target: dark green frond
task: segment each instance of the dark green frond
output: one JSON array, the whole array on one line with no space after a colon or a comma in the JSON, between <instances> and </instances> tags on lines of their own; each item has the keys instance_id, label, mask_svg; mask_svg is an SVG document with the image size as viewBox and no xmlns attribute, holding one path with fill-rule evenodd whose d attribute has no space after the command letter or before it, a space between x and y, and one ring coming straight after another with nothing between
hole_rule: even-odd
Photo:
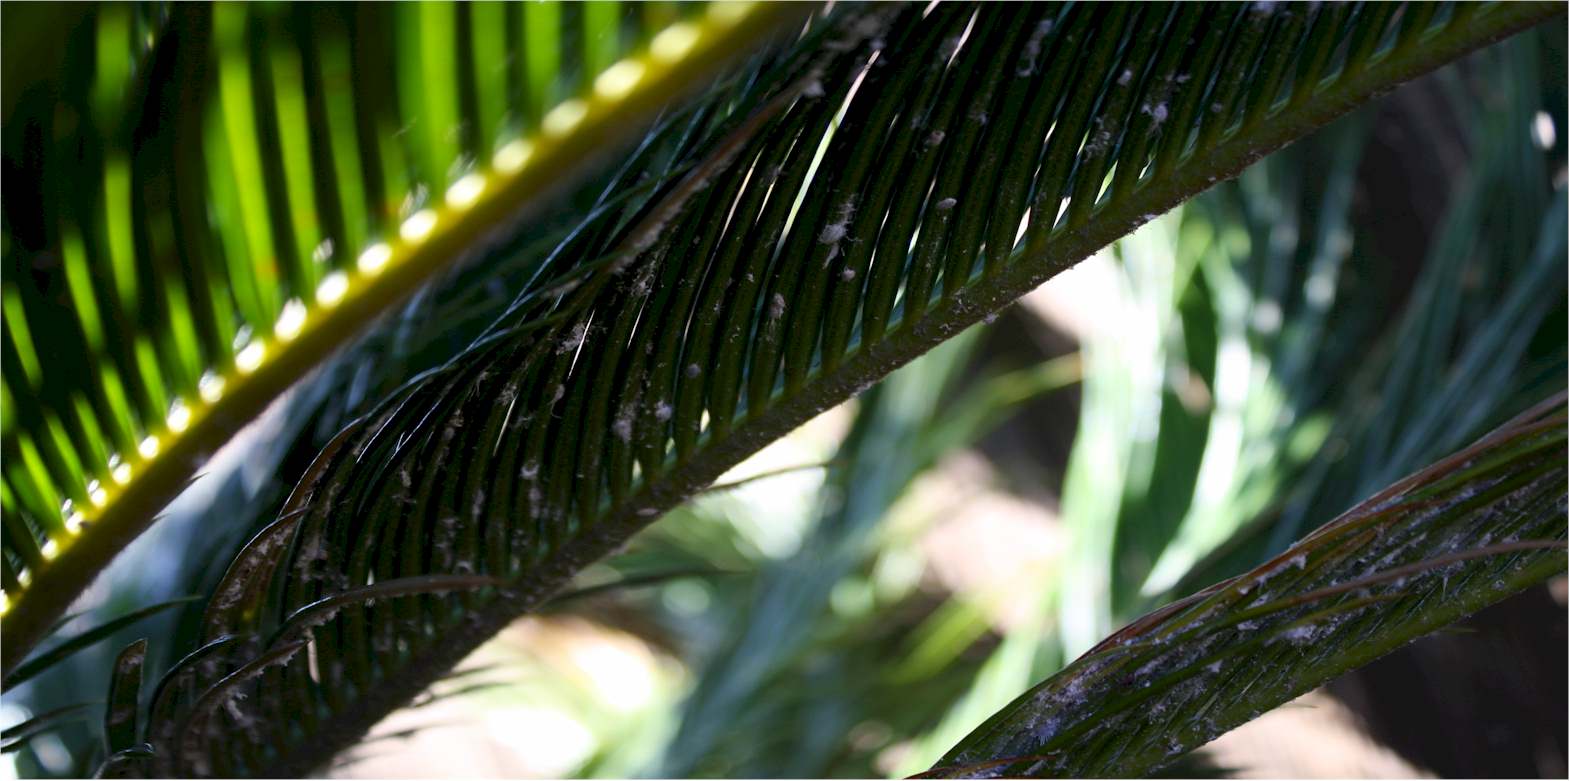
<instances>
[{"instance_id":1,"label":"dark green frond","mask_svg":"<svg viewBox=\"0 0 1570 781\"><path fill-rule=\"evenodd\" d=\"M1381 491L1258 568L1147 615L1107 638L1062 672L1029 691L958 744L928 775L943 777L1051 776L1056 777L1134 777L1147 775L1186 752L1339 674L1565 569L1566 524L1566 406L1562 393L1465 449Z\"/></svg>"},{"instance_id":2,"label":"dark green frond","mask_svg":"<svg viewBox=\"0 0 1570 781\"><path fill-rule=\"evenodd\" d=\"M344 431L297 488L288 553L275 559L249 549L236 590L259 600L203 633L263 637L305 605L375 583L443 574L501 577L508 585L447 596L421 595L354 607L279 644L230 643L197 666L150 725L157 773L298 775L321 765L395 705L412 697L510 619L540 604L570 577L764 444L872 383L1127 231L1398 82L1559 11L1541 5L942 5L841 7L776 64L694 108L694 135L649 204L600 212L561 245L503 318L460 356L415 380ZM253 706L231 712L216 705L239 697Z\"/></svg>"}]
</instances>

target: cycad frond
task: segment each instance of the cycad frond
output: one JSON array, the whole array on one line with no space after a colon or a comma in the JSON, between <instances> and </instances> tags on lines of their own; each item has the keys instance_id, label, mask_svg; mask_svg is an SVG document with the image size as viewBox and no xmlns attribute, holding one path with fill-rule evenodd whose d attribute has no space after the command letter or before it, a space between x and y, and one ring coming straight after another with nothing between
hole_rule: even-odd
<instances>
[{"instance_id":1,"label":"cycad frond","mask_svg":"<svg viewBox=\"0 0 1570 781\"><path fill-rule=\"evenodd\" d=\"M647 207L599 216L561 246L505 317L461 356L420 377L341 434L298 485L282 519L237 559L203 630L216 647L154 702L150 730L155 772L295 775L316 767L514 617L539 604L572 575L761 446L989 314L1080 258L1218 180L1399 82L1559 11L1537 5L1285 6L1080 4L983 6L841 8L778 65L699 107L709 117L679 170ZM369 584L446 573L480 573L506 579L508 586L448 596L419 595L348 607L309 630L310 655L293 639L259 642L299 608Z\"/></svg>"},{"instance_id":2,"label":"cycad frond","mask_svg":"<svg viewBox=\"0 0 1570 781\"><path fill-rule=\"evenodd\" d=\"M1566 535L1566 399L1561 393L1459 452L1379 492L1260 567L1153 612L1107 638L1066 669L1018 698L957 745L928 775L939 777L1132 777L1148 775L1181 754L1347 670L1366 663L1407 642L1564 570Z\"/></svg>"},{"instance_id":3,"label":"cycad frond","mask_svg":"<svg viewBox=\"0 0 1570 781\"><path fill-rule=\"evenodd\" d=\"M59 78L35 80L7 96L3 402L5 664L8 670L111 557L142 530L205 460L269 402L438 271L517 225L517 216L667 104L711 76L718 62L751 46L797 9L787 5L483 3L387 6L109 3L72 15Z\"/></svg>"}]
</instances>

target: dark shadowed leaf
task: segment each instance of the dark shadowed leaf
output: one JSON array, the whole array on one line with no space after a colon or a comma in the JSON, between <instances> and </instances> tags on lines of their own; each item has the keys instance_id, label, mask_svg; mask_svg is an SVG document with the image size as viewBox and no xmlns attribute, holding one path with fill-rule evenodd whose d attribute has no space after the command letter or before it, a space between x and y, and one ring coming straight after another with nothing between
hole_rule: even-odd
<instances>
[{"instance_id":1,"label":"dark shadowed leaf","mask_svg":"<svg viewBox=\"0 0 1570 781\"><path fill-rule=\"evenodd\" d=\"M109 637L120 630L148 617L168 609L200 600L196 595L163 602L140 609L92 628L51 647L18 667L4 679L4 685L8 688L16 686L59 663L63 659L80 650Z\"/></svg>"}]
</instances>

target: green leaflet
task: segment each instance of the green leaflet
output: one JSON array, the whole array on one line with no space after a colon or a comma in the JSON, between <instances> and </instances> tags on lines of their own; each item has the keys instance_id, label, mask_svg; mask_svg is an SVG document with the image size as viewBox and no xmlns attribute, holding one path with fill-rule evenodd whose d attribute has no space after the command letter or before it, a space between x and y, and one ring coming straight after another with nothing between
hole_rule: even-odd
<instances>
[{"instance_id":1,"label":"green leaflet","mask_svg":"<svg viewBox=\"0 0 1570 781\"><path fill-rule=\"evenodd\" d=\"M72 654L109 637L118 631L154 614L198 600L197 596L190 596L155 604L118 617L69 638L34 657L8 674L3 682L6 687L14 687L43 672Z\"/></svg>"},{"instance_id":2,"label":"green leaflet","mask_svg":"<svg viewBox=\"0 0 1570 781\"><path fill-rule=\"evenodd\" d=\"M646 5L601 2L592 7L438 3L383 8L336 4L268 5L106 4L63 18L65 45L42 54L55 69L7 60L4 156L9 170L5 230L3 421L4 546L1 555L6 670L12 668L107 561L145 528L207 457L275 398L384 312L465 254L503 237L519 217L676 98L708 79L721 61L749 49L804 7L732 4ZM54 34L50 22L18 13L7 25L7 47L33 34Z\"/></svg>"},{"instance_id":3,"label":"green leaflet","mask_svg":"<svg viewBox=\"0 0 1570 781\"><path fill-rule=\"evenodd\" d=\"M337 618L305 631L316 652L309 670L297 644L231 643L212 652L213 674L198 671L150 725L156 773L299 775L320 765L518 614L539 604L576 572L764 444L974 323L1098 247L1382 90L1557 11L1533 5L1364 6L1032 5L985 7L945 4L840 9L777 64L698 108L699 130L649 206L572 235L491 331L442 368L423 374L348 429L296 490L301 513L289 552L274 565L250 567L258 603L218 630L260 636L306 605L371 583L449 573L505 577L502 589L346 607ZM242 720L212 706L216 691L254 704Z\"/></svg>"},{"instance_id":4,"label":"green leaflet","mask_svg":"<svg viewBox=\"0 0 1570 781\"><path fill-rule=\"evenodd\" d=\"M1058 777L1130 777L1147 775L1181 754L1341 673L1565 569L1567 475L1563 455L1566 439L1565 397L1561 393L1463 450L1381 491L1256 569L1157 610L1113 634L1060 673L1026 693L958 744L926 775L942 777L1051 776Z\"/></svg>"},{"instance_id":5,"label":"green leaflet","mask_svg":"<svg viewBox=\"0 0 1570 781\"><path fill-rule=\"evenodd\" d=\"M101 701L90 701L59 707L33 717L5 730L0 739L4 741L0 746L0 753L8 753L19 750L35 735L48 731L70 721L89 718L90 716L83 712L102 707L105 703Z\"/></svg>"},{"instance_id":6,"label":"green leaflet","mask_svg":"<svg viewBox=\"0 0 1570 781\"><path fill-rule=\"evenodd\" d=\"M108 755L132 748L139 733L138 722L140 715L140 696L147 645L146 639L136 641L123 649L114 663L104 721L104 731Z\"/></svg>"}]
</instances>

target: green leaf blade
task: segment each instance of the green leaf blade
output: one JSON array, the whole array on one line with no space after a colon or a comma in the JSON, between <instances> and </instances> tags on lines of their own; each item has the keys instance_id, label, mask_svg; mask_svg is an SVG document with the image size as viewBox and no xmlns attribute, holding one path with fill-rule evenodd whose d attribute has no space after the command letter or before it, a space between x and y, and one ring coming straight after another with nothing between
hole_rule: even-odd
<instances>
[{"instance_id":1,"label":"green leaf blade","mask_svg":"<svg viewBox=\"0 0 1570 781\"><path fill-rule=\"evenodd\" d=\"M7 124L40 127L48 140L43 157L8 140L4 155L52 196L37 206L41 225L25 243L7 222L5 311L7 411L4 440L8 521L31 534L5 538L3 555L21 572L5 580L4 667L10 670L112 557L143 531L205 461L268 404L437 274L498 240L584 170L601 150L622 142L671 102L703 85L719 66L777 33L777 24L806 11L792 6L728 6L637 31L615 3L593 14L594 51L561 50L562 25L531 28L527 41L489 29L487 51L530 66L542 99L529 122L476 130L470 124L521 112L515 83L500 62L472 68L455 50L469 36L467 11L441 2L363 11L324 5L292 9L228 4L174 7L142 35L112 6L87 16L100 35L80 37L64 56L97 59L99 82L53 89L87 89L96 115L55 122L53 108L8 109ZM31 271L56 254L65 258L57 281ZM110 433L61 438L55 421L77 421L76 429ZM529 4L533 21L561 13L554 4ZM61 308L47 292L59 284L78 305ZM617 61L632 63L607 81L595 67ZM81 180L93 186L67 189L56 183ZM62 113L81 96L62 95ZM55 452L62 441L78 452Z\"/></svg>"}]
</instances>

